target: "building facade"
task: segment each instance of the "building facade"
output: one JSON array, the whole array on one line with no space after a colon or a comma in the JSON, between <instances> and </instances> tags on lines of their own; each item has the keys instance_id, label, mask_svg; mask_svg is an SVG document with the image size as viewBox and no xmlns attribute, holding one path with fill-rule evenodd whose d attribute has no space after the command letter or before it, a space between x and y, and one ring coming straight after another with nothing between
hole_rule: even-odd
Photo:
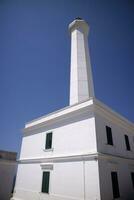
<instances>
[{"instance_id":1,"label":"building facade","mask_svg":"<svg viewBox=\"0 0 134 200\"><path fill-rule=\"evenodd\" d=\"M87 22L77 17L69 26L71 37L71 53L70 88L70 105L60 110L27 123L24 129L21 151L14 194L12 200L111 200L115 199L130 200L134 200L134 124L118 114L99 101L94 96L94 91L91 67L88 46L88 36L89 28Z\"/></svg>"},{"instance_id":2,"label":"building facade","mask_svg":"<svg viewBox=\"0 0 134 200\"><path fill-rule=\"evenodd\" d=\"M17 167L16 156L17 158L17 153L13 152L9 152L0 150L0 200L9 200L11 198L13 191L15 180Z\"/></svg>"}]
</instances>

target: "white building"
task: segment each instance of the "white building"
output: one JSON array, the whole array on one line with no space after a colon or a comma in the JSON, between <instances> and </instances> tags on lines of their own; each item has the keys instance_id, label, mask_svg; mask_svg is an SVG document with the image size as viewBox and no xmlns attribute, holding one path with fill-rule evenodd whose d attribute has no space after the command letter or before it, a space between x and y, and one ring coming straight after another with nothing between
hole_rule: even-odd
<instances>
[{"instance_id":1,"label":"white building","mask_svg":"<svg viewBox=\"0 0 134 200\"><path fill-rule=\"evenodd\" d=\"M0 200L9 200L12 194L14 186L16 174L17 166L16 158L17 154L16 152L12 152L4 151L0 150Z\"/></svg>"},{"instance_id":2,"label":"white building","mask_svg":"<svg viewBox=\"0 0 134 200\"><path fill-rule=\"evenodd\" d=\"M115 112L99 101L94 96L94 91L87 39L89 30L88 25L84 20L77 18L68 26L71 34L71 67L70 90L70 105L63 109L29 122L25 125L21 151L14 195L13 200L100 200L111 200L116 199L129 200L134 199L134 125L126 119Z\"/></svg>"}]
</instances>

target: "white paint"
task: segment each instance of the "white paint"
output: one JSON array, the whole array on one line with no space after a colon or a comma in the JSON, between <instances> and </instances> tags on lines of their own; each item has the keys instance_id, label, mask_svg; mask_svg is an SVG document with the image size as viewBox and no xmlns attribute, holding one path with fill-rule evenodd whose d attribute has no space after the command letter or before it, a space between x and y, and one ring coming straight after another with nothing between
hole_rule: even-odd
<instances>
[{"instance_id":1,"label":"white paint","mask_svg":"<svg viewBox=\"0 0 134 200\"><path fill-rule=\"evenodd\" d=\"M72 119L65 119L64 122L60 122L54 125L50 126L49 125L49 129L45 128L44 129L41 133L37 131L37 133L33 135L30 135L23 137L22 147L20 159L43 157L46 156L48 157L53 156L71 155L82 154L96 151L96 139L95 135L94 122L95 124L94 118L89 118L90 114L86 112L86 113L79 116L79 115ZM53 138L52 143L53 151L45 151L43 150L46 142L46 133L50 131L54 132L53 133Z\"/></svg>"},{"instance_id":2,"label":"white paint","mask_svg":"<svg viewBox=\"0 0 134 200\"><path fill-rule=\"evenodd\" d=\"M119 185L120 196L119 200L133 200L134 198L134 191L133 187L130 173L133 172L134 172L134 162L131 160L126 160L124 161L123 159L119 160L116 156L115 158L109 159L100 159L99 164L100 183L101 196L102 200L113 199L112 185L111 178L111 171L115 171L117 172Z\"/></svg>"},{"instance_id":3,"label":"white paint","mask_svg":"<svg viewBox=\"0 0 134 200\"><path fill-rule=\"evenodd\" d=\"M83 20L77 20L79 19L75 20L69 25L69 29L71 33L71 65L70 84L70 105L72 105L76 103L81 102L90 98L94 96L94 92L92 76L91 67L89 56L88 43L88 38L87 40L89 28L87 23Z\"/></svg>"},{"instance_id":4,"label":"white paint","mask_svg":"<svg viewBox=\"0 0 134 200\"><path fill-rule=\"evenodd\" d=\"M49 193L51 194L42 194L41 192L42 174L43 170L41 168L39 164L23 164L19 165L18 173L19 179L17 179L16 188L16 192L14 195L14 199L19 198L17 199L34 200L42 199L65 200L70 200L68 199L79 200L86 199L90 199L92 198L94 200L98 198L98 200L100 195L99 192L99 185L98 166L98 162L93 160L91 162L87 161L88 162L69 162L55 163L53 169L54 170L50 170L50 186ZM91 177L95 179L91 183ZM58 183L57 185L57 181L58 179Z\"/></svg>"},{"instance_id":5,"label":"white paint","mask_svg":"<svg viewBox=\"0 0 134 200\"><path fill-rule=\"evenodd\" d=\"M86 102L78 106L71 107L72 111L71 113L66 110L66 114L62 111L58 113L59 117L55 122L53 118L51 118L51 123L46 123L44 118L44 126L35 125L37 122L33 125L34 129L32 131L32 126L25 129L20 159L24 164L19 165L18 173L14 197L15 200L18 198L24 200L72 200L111 200L113 199L111 179L111 171L116 170L118 174L121 199L127 199L127 197L131 198L134 193L130 173L134 171L134 163L132 159L133 158L134 146L133 140L134 134L134 125L121 117L99 102L94 99L90 104ZM41 194L42 174L43 170L50 170L51 174L50 183L50 194ZM44 151L45 139L45 134L50 131L54 132L53 133L52 151ZM114 146L106 145L107 141L105 127L107 125L111 127L113 136ZM124 134L128 135L132 152L128 152L124 142Z\"/></svg>"},{"instance_id":6,"label":"white paint","mask_svg":"<svg viewBox=\"0 0 134 200\"><path fill-rule=\"evenodd\" d=\"M96 126L97 144L98 148L98 152L106 153L109 154L117 156L120 156L128 158L133 158L134 160L134 133L131 129L127 130L126 129L125 124L123 128L123 126L119 124L117 126L116 120L114 123L113 119L105 117L100 114L96 114L95 116ZM112 131L113 141L113 147L112 145L108 145L107 143L106 128L104 127L108 126L111 127ZM124 137L125 134L127 134L129 138L129 140L131 151L126 150L125 138Z\"/></svg>"}]
</instances>

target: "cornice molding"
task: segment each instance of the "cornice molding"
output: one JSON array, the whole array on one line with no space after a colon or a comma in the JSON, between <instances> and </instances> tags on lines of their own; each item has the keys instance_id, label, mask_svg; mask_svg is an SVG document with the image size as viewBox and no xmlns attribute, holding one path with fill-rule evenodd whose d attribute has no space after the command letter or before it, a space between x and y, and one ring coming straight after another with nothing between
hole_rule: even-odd
<instances>
[{"instance_id":1,"label":"cornice molding","mask_svg":"<svg viewBox=\"0 0 134 200\"><path fill-rule=\"evenodd\" d=\"M76 116L88 113L89 114L90 112L91 117L95 117L95 113L97 113L102 116L106 118L106 117L114 123L115 123L119 126L123 127L125 130L134 132L134 124L121 115L114 111L106 105L101 102L95 98L92 98L88 100L81 103L66 107L65 108L49 114L40 118L34 120L26 124L25 129L24 127L23 132L24 134L31 133L32 135L32 131L38 130L42 131L42 127L43 128L50 125L67 120L68 119L75 118Z\"/></svg>"},{"instance_id":2,"label":"cornice molding","mask_svg":"<svg viewBox=\"0 0 134 200\"><path fill-rule=\"evenodd\" d=\"M95 160L102 159L111 160L109 161L114 160L120 161L124 160L127 161L134 162L134 159L132 158L128 158L124 156L115 155L103 153L87 153L89 154L77 155L60 156L56 156L44 158L43 157L37 158L23 158L19 160L18 159L19 164L23 164L38 163L42 163L42 165L55 163L68 162L73 162Z\"/></svg>"},{"instance_id":3,"label":"cornice molding","mask_svg":"<svg viewBox=\"0 0 134 200\"><path fill-rule=\"evenodd\" d=\"M55 118L55 115L59 115L57 116L65 114L65 112L69 112L70 111L72 112L71 108L72 109L74 109L72 110L80 108L84 106L85 108L85 104L88 105L93 103L93 98L89 98L91 99L88 99L80 103L75 103L77 104L70 105L61 109L57 110L53 112L40 117L35 119L31 121L26 123L25 128L27 128L34 125L32 124L35 123L37 122L37 124L39 123L36 121L40 121L41 119L41 122L45 121L47 117L48 118Z\"/></svg>"},{"instance_id":4,"label":"cornice molding","mask_svg":"<svg viewBox=\"0 0 134 200\"><path fill-rule=\"evenodd\" d=\"M43 158L26 158L18 160L19 163L44 163L42 164L46 163L50 163L65 162L73 162L77 161L92 160L97 159L97 155L98 155L97 153L94 153L90 154L76 155L60 156L51 157Z\"/></svg>"},{"instance_id":5,"label":"cornice molding","mask_svg":"<svg viewBox=\"0 0 134 200\"><path fill-rule=\"evenodd\" d=\"M35 130L39 130L47 126L51 125L55 123L61 122L69 119L74 118L77 116L84 114L90 114L92 118L93 116L93 99L89 100L80 104L77 104L73 106L70 106L61 111L54 113L50 114L47 116L38 120L37 118L38 123L34 124L34 122L32 123L33 125L26 127L23 129L23 133L26 134L31 132Z\"/></svg>"},{"instance_id":6,"label":"cornice molding","mask_svg":"<svg viewBox=\"0 0 134 200\"><path fill-rule=\"evenodd\" d=\"M127 119L121 115L110 108L109 107L98 100L94 98L93 102L94 108L94 113L97 113L106 118L107 118L118 125L119 126L121 126L128 131L130 131L130 129L133 133L134 131L134 123L131 122Z\"/></svg>"},{"instance_id":7,"label":"cornice molding","mask_svg":"<svg viewBox=\"0 0 134 200\"><path fill-rule=\"evenodd\" d=\"M134 158L130 158L123 156L110 154L102 153L98 153L98 159L105 159L111 161L111 163L116 163L114 162L118 163L118 161L125 161L130 162L134 162Z\"/></svg>"}]
</instances>

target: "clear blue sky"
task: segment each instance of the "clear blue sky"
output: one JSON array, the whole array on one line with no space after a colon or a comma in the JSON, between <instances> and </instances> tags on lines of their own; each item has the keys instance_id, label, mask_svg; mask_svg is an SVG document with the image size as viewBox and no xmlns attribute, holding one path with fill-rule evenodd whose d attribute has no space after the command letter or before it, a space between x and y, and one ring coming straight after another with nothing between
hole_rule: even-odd
<instances>
[{"instance_id":1,"label":"clear blue sky","mask_svg":"<svg viewBox=\"0 0 134 200\"><path fill-rule=\"evenodd\" d=\"M22 132L21 130L26 122L66 106L68 105L69 93L70 50L70 37L68 31L68 24L77 16L81 17L87 21L90 25L90 35L89 40L90 52L93 74L96 97L103 102L130 120L134 121L134 34L134 0L41 0L0 0L0 95L0 149L15 151L20 151Z\"/></svg>"}]
</instances>

